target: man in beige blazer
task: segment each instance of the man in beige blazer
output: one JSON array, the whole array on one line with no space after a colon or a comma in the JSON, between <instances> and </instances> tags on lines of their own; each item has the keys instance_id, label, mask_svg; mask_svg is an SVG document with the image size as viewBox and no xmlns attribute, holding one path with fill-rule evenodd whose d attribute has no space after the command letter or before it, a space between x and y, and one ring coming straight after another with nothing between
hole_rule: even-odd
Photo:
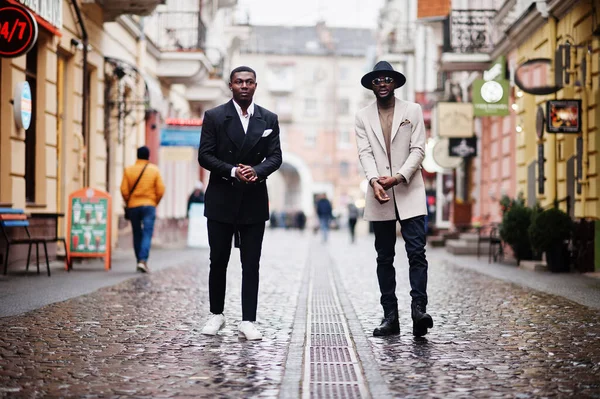
<instances>
[{"instance_id":1,"label":"man in beige blazer","mask_svg":"<svg viewBox=\"0 0 600 399\"><path fill-rule=\"evenodd\" d=\"M404 75L394 70L388 62L382 61L361 79L361 85L375 93L376 101L356 113L355 127L359 158L369 183L364 214L365 219L373 222L377 255L377 273L381 294L381 303L385 315L380 326L374 329L374 336L385 336L400 333L397 302L394 261L396 237L396 221L400 222L409 264L410 295L412 299L411 312L413 323L413 334L419 337L427 334L427 329L433 327L432 318L426 313L427 297L426 289L428 264L425 255L426 236L425 232L426 198L421 166L425 152L425 129L420 105L398 99L394 95L394 90L406 82Z\"/></svg>"}]
</instances>

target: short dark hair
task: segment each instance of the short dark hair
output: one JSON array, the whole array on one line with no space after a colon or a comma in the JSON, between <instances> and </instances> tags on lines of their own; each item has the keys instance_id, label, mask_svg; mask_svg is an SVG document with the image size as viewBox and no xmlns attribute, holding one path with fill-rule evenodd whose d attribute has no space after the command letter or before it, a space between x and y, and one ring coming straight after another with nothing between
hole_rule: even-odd
<instances>
[{"instance_id":1,"label":"short dark hair","mask_svg":"<svg viewBox=\"0 0 600 399\"><path fill-rule=\"evenodd\" d=\"M149 160L150 153L150 149L146 146L142 146L137 149L137 158L143 160Z\"/></svg>"},{"instance_id":2,"label":"short dark hair","mask_svg":"<svg viewBox=\"0 0 600 399\"><path fill-rule=\"evenodd\" d=\"M255 79L256 79L256 72L251 68L247 66L239 66L231 71L230 78L230 82L232 81L235 74L239 72L249 72L253 74Z\"/></svg>"}]
</instances>

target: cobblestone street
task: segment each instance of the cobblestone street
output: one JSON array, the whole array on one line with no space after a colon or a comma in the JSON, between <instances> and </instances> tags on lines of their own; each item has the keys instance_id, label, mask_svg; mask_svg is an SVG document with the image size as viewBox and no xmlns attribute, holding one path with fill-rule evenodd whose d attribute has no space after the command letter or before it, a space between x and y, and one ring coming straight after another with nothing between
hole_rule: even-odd
<instances>
[{"instance_id":1,"label":"cobblestone street","mask_svg":"<svg viewBox=\"0 0 600 399\"><path fill-rule=\"evenodd\" d=\"M237 324L241 318L239 253L233 250L229 273L225 329L215 338L199 334L208 312L208 250L173 252L173 266L147 275L133 275L125 282L19 315L0 318L0 395L4 397L133 397L137 398L188 397L300 397L307 382L301 354L310 340L305 338L306 298L324 277L314 269L329 273L334 288L332 300L339 301L350 336L348 347L359 355L356 370L363 370L362 380L365 388L345 397L579 397L600 397L600 311L559 297L526 288L452 265L459 260L437 250L430 252L429 309L435 326L424 339L412 338L409 309L408 266L399 240L396 265L401 317L401 336L375 339L371 332L381 319L372 236L360 237L355 245L349 244L346 232L336 232L326 246L307 232L269 230L266 235L261 268L258 323L265 340L253 343L237 340Z\"/></svg>"}]
</instances>

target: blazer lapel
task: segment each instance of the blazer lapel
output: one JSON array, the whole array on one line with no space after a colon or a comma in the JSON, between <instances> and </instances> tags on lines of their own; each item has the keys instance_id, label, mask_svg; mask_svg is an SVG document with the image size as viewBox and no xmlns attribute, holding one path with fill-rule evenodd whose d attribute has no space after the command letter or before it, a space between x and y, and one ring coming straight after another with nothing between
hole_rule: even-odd
<instances>
[{"instance_id":1,"label":"blazer lapel","mask_svg":"<svg viewBox=\"0 0 600 399\"><path fill-rule=\"evenodd\" d=\"M230 140L235 144L238 149L242 148L245 138L245 134L240 120L232 100L231 99L227 105L227 112L225 116L224 127L226 133Z\"/></svg>"},{"instance_id":2,"label":"blazer lapel","mask_svg":"<svg viewBox=\"0 0 600 399\"><path fill-rule=\"evenodd\" d=\"M242 147L240 151L239 159L241 160L258 142L261 138L264 131L266 127L266 121L262 119L262 115L260 111L260 107L255 104L255 108L254 113L249 122L248 129L245 135L245 139Z\"/></svg>"},{"instance_id":3,"label":"blazer lapel","mask_svg":"<svg viewBox=\"0 0 600 399\"><path fill-rule=\"evenodd\" d=\"M404 119L405 112L408 104L404 102L397 98L396 99L392 128L392 132L391 141L393 141L399 129L400 125Z\"/></svg>"},{"instance_id":4,"label":"blazer lapel","mask_svg":"<svg viewBox=\"0 0 600 399\"><path fill-rule=\"evenodd\" d=\"M383 134L380 120L377 106L376 102L371 105L368 111L368 120L371 126L371 128L378 140L380 144L386 153L387 155L387 151Z\"/></svg>"}]
</instances>

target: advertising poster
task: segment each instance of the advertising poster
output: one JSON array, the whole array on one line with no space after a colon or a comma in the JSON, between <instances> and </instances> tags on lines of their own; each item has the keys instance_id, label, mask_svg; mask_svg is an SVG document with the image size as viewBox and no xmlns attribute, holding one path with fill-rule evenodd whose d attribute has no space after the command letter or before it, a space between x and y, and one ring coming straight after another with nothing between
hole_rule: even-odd
<instances>
[{"instance_id":1,"label":"advertising poster","mask_svg":"<svg viewBox=\"0 0 600 399\"><path fill-rule=\"evenodd\" d=\"M69 254L69 258L80 257L103 257L105 260L105 269L110 270L111 247L110 243L111 231L111 198L108 193L90 188L86 188L75 192L69 196L69 207L67 221L68 230L67 231Z\"/></svg>"}]
</instances>

